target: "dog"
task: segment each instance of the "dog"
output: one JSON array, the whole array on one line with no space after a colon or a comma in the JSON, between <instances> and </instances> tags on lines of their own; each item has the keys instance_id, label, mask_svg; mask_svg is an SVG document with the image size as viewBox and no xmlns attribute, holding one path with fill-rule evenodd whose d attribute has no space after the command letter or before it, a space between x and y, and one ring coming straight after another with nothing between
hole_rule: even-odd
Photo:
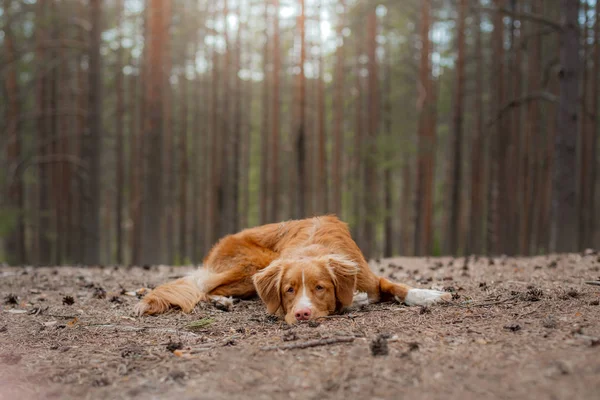
<instances>
[{"instance_id":1,"label":"dog","mask_svg":"<svg viewBox=\"0 0 600 400\"><path fill-rule=\"evenodd\" d=\"M451 294L434 290L419 289L400 283L396 283L374 274L351 235L347 225L334 216L323 216L306 219L270 224L244 230L236 234L225 236L211 250L205 259L202 267L189 276L159 286L147 294L134 308L138 315L150 315L163 313L172 308L178 308L187 313L191 312L198 302L224 302L233 298L248 299L258 295L266 306L268 312L281 317L289 324L321 318L341 311L352 304L356 292L365 292L370 303L395 299L408 305L427 305L451 300Z\"/></svg>"}]
</instances>

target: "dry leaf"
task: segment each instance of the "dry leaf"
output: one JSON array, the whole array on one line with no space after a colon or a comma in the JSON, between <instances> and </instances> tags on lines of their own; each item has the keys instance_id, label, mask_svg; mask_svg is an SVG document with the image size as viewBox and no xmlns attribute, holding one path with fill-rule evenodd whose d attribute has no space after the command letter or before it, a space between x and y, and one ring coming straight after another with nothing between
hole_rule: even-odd
<instances>
[{"instance_id":1,"label":"dry leaf","mask_svg":"<svg viewBox=\"0 0 600 400\"><path fill-rule=\"evenodd\" d=\"M73 327L78 322L78 318L76 317L74 318L72 319L74 320L69 321L66 325L69 327Z\"/></svg>"}]
</instances>

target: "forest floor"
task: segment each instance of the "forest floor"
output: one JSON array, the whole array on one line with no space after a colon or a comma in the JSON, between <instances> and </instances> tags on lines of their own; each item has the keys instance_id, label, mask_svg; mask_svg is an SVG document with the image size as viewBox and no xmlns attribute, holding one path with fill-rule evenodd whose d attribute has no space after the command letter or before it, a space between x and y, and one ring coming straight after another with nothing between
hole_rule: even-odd
<instances>
[{"instance_id":1,"label":"forest floor","mask_svg":"<svg viewBox=\"0 0 600 400\"><path fill-rule=\"evenodd\" d=\"M585 282L600 280L600 255L590 252L585 254L555 255L532 258L458 259L444 258L394 258L372 263L372 268L382 275L420 287L439 288L456 293L451 304L425 308L386 303L363 306L338 317L290 327L267 315L259 300L238 302L228 311L202 304L190 315L174 312L159 316L138 318L132 314L137 289L152 287L191 271L191 267L112 268L22 268L0 267L0 399L165 399L262 399L281 398L304 399L422 399L475 398L598 399L600 387L600 287ZM306 342L314 341L321 346L301 348ZM292 349L277 349L284 346L297 346Z\"/></svg>"}]
</instances>

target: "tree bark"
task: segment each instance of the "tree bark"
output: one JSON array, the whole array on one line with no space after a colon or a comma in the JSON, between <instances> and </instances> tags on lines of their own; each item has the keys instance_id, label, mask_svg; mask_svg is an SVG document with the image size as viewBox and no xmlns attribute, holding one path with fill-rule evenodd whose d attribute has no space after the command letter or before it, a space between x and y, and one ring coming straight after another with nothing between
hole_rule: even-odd
<instances>
[{"instance_id":1,"label":"tree bark","mask_svg":"<svg viewBox=\"0 0 600 400\"><path fill-rule=\"evenodd\" d=\"M522 190L524 194L524 199L522 209L523 215L521 223L521 241L519 251L522 255L533 252L534 223L536 210L541 207L534 207L534 194L539 192L541 186L538 171L541 169L537 162L535 155L544 151L541 141L540 107L537 102L533 101L527 105L524 132L523 148L524 183ZM529 50L527 80L529 84L529 92L535 92L541 90L540 65L542 58L542 52L541 39L539 35L535 35L530 39L532 43L528 46ZM531 7L531 13L541 13L541 0L532 0ZM529 31L534 33L533 26Z\"/></svg>"},{"instance_id":2,"label":"tree bark","mask_svg":"<svg viewBox=\"0 0 600 400\"><path fill-rule=\"evenodd\" d=\"M338 17L339 19L336 34L337 38L335 74L334 85L335 94L334 103L332 160L331 171L331 203L330 208L333 213L340 216L342 211L342 155L344 151L343 121L344 121L344 86L345 81L344 66L345 61L344 52L344 44L343 30L345 26L346 3L345 0L340 0L341 13Z\"/></svg>"},{"instance_id":3,"label":"tree bark","mask_svg":"<svg viewBox=\"0 0 600 400\"><path fill-rule=\"evenodd\" d=\"M5 74L4 84L6 97L5 120L7 143L6 149L7 171L13 171L21 160L21 145L19 117L20 111L19 96L20 94L16 62L15 41L12 28L13 21L12 16L12 0L4 0L4 40L5 62L9 66ZM21 179L17 179L8 190L8 205L15 214L15 225L6 242L8 252L7 257L9 264L14 265L24 264L27 260L25 251L24 200L23 184Z\"/></svg>"},{"instance_id":4,"label":"tree bark","mask_svg":"<svg viewBox=\"0 0 600 400\"><path fill-rule=\"evenodd\" d=\"M393 254L393 246L395 239L393 229L393 217L394 213L393 206L393 196L394 186L392 176L393 169L390 160L385 159L386 165L384 171L384 182L383 186L384 194L384 240L383 257L391 257ZM392 103L391 92L392 78L391 74L392 56L391 46L388 41L385 54L385 64L383 90L383 119L385 139L387 144L393 143L394 139L392 132ZM383 154L389 154L387 151Z\"/></svg>"},{"instance_id":5,"label":"tree bark","mask_svg":"<svg viewBox=\"0 0 600 400\"><path fill-rule=\"evenodd\" d=\"M555 162L553 176L552 211L551 250L558 252L573 252L578 250L577 234L576 183L575 179L577 168L576 148L579 119L578 101L579 89L580 47L578 22L579 8L579 0L561 0L562 22L562 30L560 34L560 59L561 69L559 75L560 89L557 128L555 143Z\"/></svg>"},{"instance_id":6,"label":"tree bark","mask_svg":"<svg viewBox=\"0 0 600 400\"><path fill-rule=\"evenodd\" d=\"M584 1L584 10L585 20L582 29L583 60L582 65L583 76L582 81L581 107L582 119L580 129L580 148L578 209L579 213L579 243L582 248L593 247L594 196L596 153L596 137L598 133L593 130L593 122L590 115L597 119L598 107L594 108L594 98L598 95L593 91L597 89L598 74L593 75L593 68L588 74L588 55L593 55L588 41L589 35L588 25L589 21L589 4ZM594 38L594 43L597 48L597 38Z\"/></svg>"},{"instance_id":7,"label":"tree bark","mask_svg":"<svg viewBox=\"0 0 600 400\"><path fill-rule=\"evenodd\" d=\"M496 254L502 251L503 223L501 210L504 203L505 183L504 179L505 173L504 163L505 151L505 129L504 119L498 112L504 102L505 97L504 82L504 24L501 12L497 10L493 17L492 48L492 66L496 78L492 83L491 91L494 95L496 104L491 105L495 115L499 116L495 123L494 130L490 132L490 163L488 183L488 238L487 253ZM501 8L504 2L503 0L493 0L496 7Z\"/></svg>"},{"instance_id":8,"label":"tree bark","mask_svg":"<svg viewBox=\"0 0 600 400\"><path fill-rule=\"evenodd\" d=\"M306 96L306 81L304 64L306 59L305 32L305 0L299 0L300 6L300 15L298 18L298 22L300 38L300 54L299 63L300 75L299 73L298 105L299 109L298 114L298 126L296 130L295 146L297 154L297 178L296 193L297 199L296 203L297 207L296 218L306 218L307 203L310 198L308 176L306 173L306 149L307 141L305 129Z\"/></svg>"},{"instance_id":9,"label":"tree bark","mask_svg":"<svg viewBox=\"0 0 600 400\"><path fill-rule=\"evenodd\" d=\"M316 181L316 188L315 192L316 196L316 214L326 214L328 207L328 184L326 142L326 134L325 119L326 111L325 106L324 67L324 59L323 55L324 51L322 43L319 46L317 83L317 114L316 167L315 175ZM323 5L321 0L319 0L317 13L318 37L321 37L321 13Z\"/></svg>"},{"instance_id":10,"label":"tree bark","mask_svg":"<svg viewBox=\"0 0 600 400\"><path fill-rule=\"evenodd\" d=\"M353 236L357 244L362 248L364 233L364 205L363 201L364 189L363 171L362 167L363 153L363 93L361 73L362 73L362 65L361 58L363 54L363 37L362 32L357 31L355 37L356 50L355 59L355 94L354 104L355 110L353 162L353 205L354 229Z\"/></svg>"},{"instance_id":11,"label":"tree bark","mask_svg":"<svg viewBox=\"0 0 600 400\"><path fill-rule=\"evenodd\" d=\"M102 73L100 49L101 41L102 2L98 0L90 0L89 18L91 26L90 30L89 59L89 98L88 103L89 107L88 120L88 137L84 139L84 150L83 157L88 169L88 179L86 187L86 198L84 202L84 219L86 226L84 264L93 265L100 263L100 245L101 241L100 228L101 178L100 163L102 151Z\"/></svg>"},{"instance_id":12,"label":"tree bark","mask_svg":"<svg viewBox=\"0 0 600 400\"><path fill-rule=\"evenodd\" d=\"M144 123L146 140L144 157L145 175L143 180L142 221L140 263L152 265L163 262L162 242L163 214L163 154L162 150L164 121L163 107L165 54L170 19L171 1L149 0L148 9L147 59L148 79L146 86L146 94L147 110Z\"/></svg>"},{"instance_id":13,"label":"tree bark","mask_svg":"<svg viewBox=\"0 0 600 400\"><path fill-rule=\"evenodd\" d=\"M269 174L268 189L270 204L268 208L269 222L277 222L279 214L279 185L280 167L278 158L279 154L280 130L280 82L281 66L279 17L280 7L279 0L272 0L274 13L272 38L273 46L273 68L272 95L271 120L270 133L271 137L270 144L270 151L267 152L270 162L268 174ZM268 137L269 129L262 134ZM266 40L268 45L268 34ZM267 49L264 53L267 54Z\"/></svg>"},{"instance_id":14,"label":"tree bark","mask_svg":"<svg viewBox=\"0 0 600 400\"><path fill-rule=\"evenodd\" d=\"M115 73L116 91L116 113L115 124L116 146L116 193L115 206L116 254L116 260L117 264L123 264L123 240L122 236L123 218L124 188L124 116L125 112L124 99L123 74L123 49L122 45L123 35L123 22L124 0L118 0L116 7L117 16L118 42L119 46L116 53Z\"/></svg>"},{"instance_id":15,"label":"tree bark","mask_svg":"<svg viewBox=\"0 0 600 400\"><path fill-rule=\"evenodd\" d=\"M481 19L481 11L477 10L475 16L475 60L476 64L475 79L475 91L473 108L475 114L475 118L471 143L471 205L469 239L467 253L483 254L483 242L482 238L484 234L482 227L484 204L484 147L483 143L484 133L484 111L483 88L483 55ZM479 4L479 0L476 0L476 4Z\"/></svg>"},{"instance_id":16,"label":"tree bark","mask_svg":"<svg viewBox=\"0 0 600 400\"><path fill-rule=\"evenodd\" d=\"M452 176L449 186L449 190L451 194L450 217L449 230L447 234L446 240L448 244L447 252L454 255L458 254L461 234L460 226L461 216L461 193L464 189L462 186L462 154L463 114L465 75L465 22L467 11L467 0L460 0L458 7L457 36L457 46L456 79L453 122L452 145L452 162L451 166Z\"/></svg>"},{"instance_id":17,"label":"tree bark","mask_svg":"<svg viewBox=\"0 0 600 400\"><path fill-rule=\"evenodd\" d=\"M367 148L368 152L365 158L365 181L366 192L364 196L366 216L365 217L365 229L364 244L362 250L366 257L373 257L377 252L375 239L376 235L375 228L378 206L378 194L377 181L378 177L377 158L377 139L379 128L379 85L377 57L377 16L374 6L367 16L368 57L369 61L368 68L368 135Z\"/></svg>"},{"instance_id":18,"label":"tree bark","mask_svg":"<svg viewBox=\"0 0 600 400\"><path fill-rule=\"evenodd\" d=\"M185 72L182 72L179 77L180 81L180 112L179 121L180 125L179 134L179 172L178 170L179 183L179 247L178 251L179 261L183 263L189 257L188 248L188 226L187 221L189 220L188 209L188 183L189 179L188 144L188 87L190 83L185 76Z\"/></svg>"},{"instance_id":19,"label":"tree bark","mask_svg":"<svg viewBox=\"0 0 600 400\"><path fill-rule=\"evenodd\" d=\"M432 229L433 219L433 185L436 138L432 128L433 124L433 113L434 109L430 54L431 44L429 38L431 22L431 0L423 0L421 4L421 19L420 36L421 46L418 90L419 94L417 108L419 113L418 130L418 154L416 187L414 246L414 255L421 255L429 254L432 249L433 233ZM403 176L407 177L406 171Z\"/></svg>"},{"instance_id":20,"label":"tree bark","mask_svg":"<svg viewBox=\"0 0 600 400\"><path fill-rule=\"evenodd\" d=\"M591 109L594 114L594 119L590 124L589 135L591 136L590 157L592 164L589 179L590 184L589 195L587 201L589 212L585 236L588 241L581 244L585 247L598 243L600 239L598 228L597 213L597 208L598 204L597 197L598 156L598 135L600 135L600 113L599 109L600 103L600 8L600 2L596 1L595 13L594 40L593 58L594 62L592 71L592 88Z\"/></svg>"}]
</instances>

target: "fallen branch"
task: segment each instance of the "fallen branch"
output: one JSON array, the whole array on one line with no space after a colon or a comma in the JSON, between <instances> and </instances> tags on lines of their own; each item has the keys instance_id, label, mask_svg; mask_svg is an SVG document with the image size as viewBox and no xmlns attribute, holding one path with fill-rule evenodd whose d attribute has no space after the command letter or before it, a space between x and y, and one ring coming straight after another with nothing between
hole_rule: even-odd
<instances>
[{"instance_id":1,"label":"fallen branch","mask_svg":"<svg viewBox=\"0 0 600 400\"><path fill-rule=\"evenodd\" d=\"M269 346L261 347L261 351L281 350L300 349L330 345L340 343L346 343L353 342L355 338L353 337L339 337L335 338L323 339L312 340L304 342L275 346Z\"/></svg>"},{"instance_id":2,"label":"fallen branch","mask_svg":"<svg viewBox=\"0 0 600 400\"><path fill-rule=\"evenodd\" d=\"M352 319L352 320L358 317L359 317L359 315L351 314L344 314L342 315L330 315L318 317L317 316L316 320L323 319L335 319L339 318L344 319Z\"/></svg>"},{"instance_id":3,"label":"fallen branch","mask_svg":"<svg viewBox=\"0 0 600 400\"><path fill-rule=\"evenodd\" d=\"M480 307L484 307L501 304L508 302L512 300L516 300L516 298L514 297L510 297L505 299L496 301L479 303L463 304L455 304L449 303L445 305L451 307L453 306L465 308Z\"/></svg>"},{"instance_id":4,"label":"fallen branch","mask_svg":"<svg viewBox=\"0 0 600 400\"><path fill-rule=\"evenodd\" d=\"M180 335L186 335L198 336L192 332L180 330L166 328L144 327L138 327L126 325L100 324L89 324L87 325L81 325L82 327L87 328L113 329L118 331L131 332L135 332L150 331L160 333L168 333Z\"/></svg>"}]
</instances>

